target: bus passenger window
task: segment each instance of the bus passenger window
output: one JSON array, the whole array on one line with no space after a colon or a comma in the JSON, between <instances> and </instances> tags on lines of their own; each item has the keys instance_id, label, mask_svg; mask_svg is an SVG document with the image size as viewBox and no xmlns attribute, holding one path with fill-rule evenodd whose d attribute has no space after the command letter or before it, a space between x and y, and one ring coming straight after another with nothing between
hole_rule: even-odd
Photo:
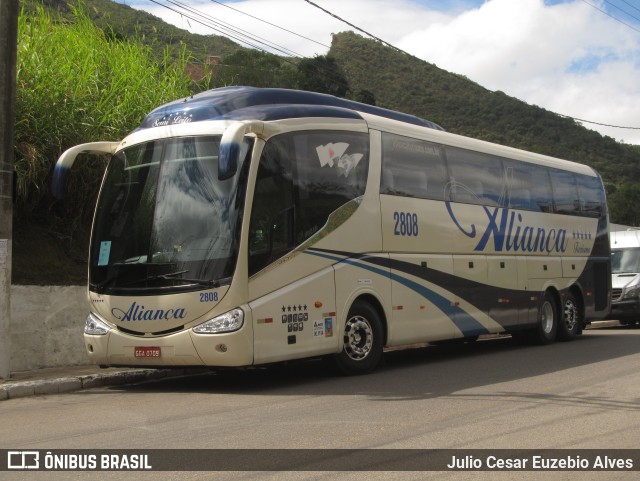
<instances>
[{"instance_id":1,"label":"bus passenger window","mask_svg":"<svg viewBox=\"0 0 640 481\"><path fill-rule=\"evenodd\" d=\"M576 175L581 210L580 211L581 215L588 217L593 217L597 218L603 215L606 210L604 200L600 186L600 182L598 177L594 177L583 175Z\"/></svg>"},{"instance_id":2,"label":"bus passenger window","mask_svg":"<svg viewBox=\"0 0 640 481\"><path fill-rule=\"evenodd\" d=\"M552 206L550 201L552 198L552 192L548 169L546 167L520 162L515 162L505 159L504 161L507 174L508 192L508 204L509 208L535 211L540 212L552 212Z\"/></svg>"},{"instance_id":3,"label":"bus passenger window","mask_svg":"<svg viewBox=\"0 0 640 481\"><path fill-rule=\"evenodd\" d=\"M499 206L503 205L506 192L505 177L501 158L484 153L447 146L446 151L447 159L451 176L456 182L452 185L455 196L454 201L491 206Z\"/></svg>"},{"instance_id":4,"label":"bus passenger window","mask_svg":"<svg viewBox=\"0 0 640 481\"><path fill-rule=\"evenodd\" d=\"M330 215L342 206L364 194L368 172L369 153L368 144L369 140L366 134L351 132L322 131L292 133L295 163L294 190L296 195L295 230L296 244L300 244L327 226Z\"/></svg>"},{"instance_id":5,"label":"bus passenger window","mask_svg":"<svg viewBox=\"0 0 640 481\"><path fill-rule=\"evenodd\" d=\"M580 205L575 177L573 173L571 172L552 169L551 174L551 178L553 189L553 196L555 209L555 213L567 215L579 215L580 209Z\"/></svg>"},{"instance_id":6,"label":"bus passenger window","mask_svg":"<svg viewBox=\"0 0 640 481\"><path fill-rule=\"evenodd\" d=\"M387 133L382 133L382 169L380 193L385 194L439 200L443 200L445 188L448 182L448 176L446 167L439 145L420 140Z\"/></svg>"}]
</instances>

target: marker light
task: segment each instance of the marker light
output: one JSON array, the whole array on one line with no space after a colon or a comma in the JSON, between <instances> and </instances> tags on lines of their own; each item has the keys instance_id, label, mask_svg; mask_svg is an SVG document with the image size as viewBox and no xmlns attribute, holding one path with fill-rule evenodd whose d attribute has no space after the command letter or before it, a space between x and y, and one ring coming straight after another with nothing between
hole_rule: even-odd
<instances>
[{"instance_id":1,"label":"marker light","mask_svg":"<svg viewBox=\"0 0 640 481\"><path fill-rule=\"evenodd\" d=\"M90 312L86 320L84 330L84 334L95 335L105 335L112 329L96 315Z\"/></svg>"},{"instance_id":2,"label":"marker light","mask_svg":"<svg viewBox=\"0 0 640 481\"><path fill-rule=\"evenodd\" d=\"M196 333L203 334L213 334L236 331L243 326L244 318L244 313L241 309L237 308L205 322L191 329Z\"/></svg>"}]
</instances>

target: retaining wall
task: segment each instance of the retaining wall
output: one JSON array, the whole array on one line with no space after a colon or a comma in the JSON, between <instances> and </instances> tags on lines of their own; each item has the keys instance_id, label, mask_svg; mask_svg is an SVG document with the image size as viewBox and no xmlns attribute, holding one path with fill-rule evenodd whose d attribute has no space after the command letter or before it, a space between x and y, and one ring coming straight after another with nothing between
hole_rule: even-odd
<instances>
[{"instance_id":1,"label":"retaining wall","mask_svg":"<svg viewBox=\"0 0 640 481\"><path fill-rule=\"evenodd\" d=\"M85 320L89 310L89 306L86 297L86 286L26 286L12 285L11 290L10 360L10 372L16 372L44 368L88 364L89 360L85 352L82 333Z\"/></svg>"}]
</instances>

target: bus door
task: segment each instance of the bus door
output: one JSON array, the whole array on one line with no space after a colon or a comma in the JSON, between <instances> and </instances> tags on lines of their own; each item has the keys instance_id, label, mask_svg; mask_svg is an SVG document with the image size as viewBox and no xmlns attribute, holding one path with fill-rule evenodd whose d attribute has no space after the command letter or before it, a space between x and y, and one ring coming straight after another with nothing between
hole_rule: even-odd
<instances>
[{"instance_id":1,"label":"bus door","mask_svg":"<svg viewBox=\"0 0 640 481\"><path fill-rule=\"evenodd\" d=\"M303 277L288 285L262 296L250 303L254 327L254 363L259 364L333 353L337 352L338 338L336 331L336 315L334 273L332 266L328 266L310 275ZM255 295L259 290L266 291L284 277L299 277L293 272L300 271L301 263L309 264L306 254L299 254L296 258L250 282L250 294Z\"/></svg>"}]
</instances>

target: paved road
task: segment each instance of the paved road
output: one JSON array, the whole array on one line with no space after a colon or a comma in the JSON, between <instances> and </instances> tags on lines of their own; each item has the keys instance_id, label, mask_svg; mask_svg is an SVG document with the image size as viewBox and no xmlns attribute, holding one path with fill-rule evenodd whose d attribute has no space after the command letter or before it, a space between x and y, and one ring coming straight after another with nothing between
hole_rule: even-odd
<instances>
[{"instance_id":1,"label":"paved road","mask_svg":"<svg viewBox=\"0 0 640 481\"><path fill-rule=\"evenodd\" d=\"M103 449L218 448L449 448L454 449L573 448L612 449L640 448L640 329L613 328L586 331L579 340L540 347L519 346L509 338L490 339L463 346L442 346L386 353L386 366L369 376L339 377L328 371L323 361L310 361L252 371L207 374L135 385L80 391L76 393L8 400L0 403L0 448L23 449L64 449L95 448ZM637 473L619 472L512 473L369 473L223 473L143 473L95 473L95 479L391 479L516 479L629 479L636 479ZM87 473L60 473L60 479L86 479ZM33 479L12 473L12 479Z\"/></svg>"}]
</instances>

